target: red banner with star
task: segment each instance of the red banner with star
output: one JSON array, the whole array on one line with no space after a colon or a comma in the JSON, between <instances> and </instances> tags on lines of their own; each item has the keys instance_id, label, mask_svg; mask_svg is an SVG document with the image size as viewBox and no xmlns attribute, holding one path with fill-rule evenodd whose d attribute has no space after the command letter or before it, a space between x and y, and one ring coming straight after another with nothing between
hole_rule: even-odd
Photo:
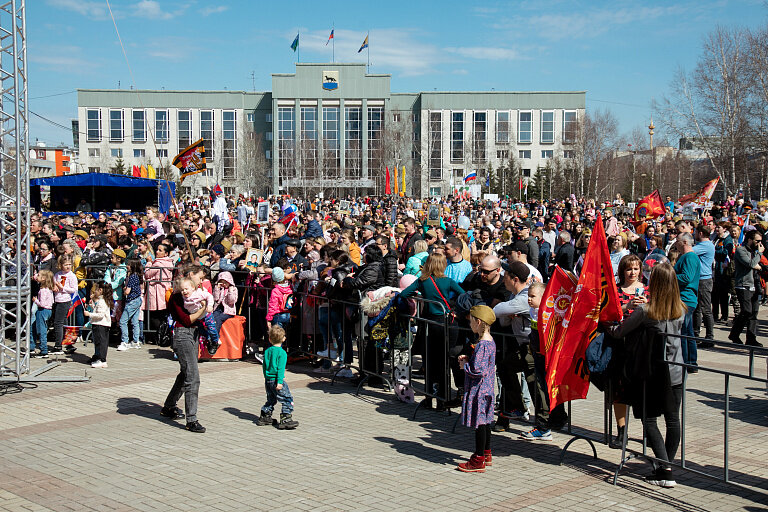
<instances>
[{"instance_id":1,"label":"red banner with star","mask_svg":"<svg viewBox=\"0 0 768 512\"><path fill-rule=\"evenodd\" d=\"M658 189L639 201L635 209L634 216L634 222L639 223L649 219L653 219L665 214L665 209Z\"/></svg>"},{"instance_id":2,"label":"red banner with star","mask_svg":"<svg viewBox=\"0 0 768 512\"><path fill-rule=\"evenodd\" d=\"M622 316L605 233L600 215L598 214L590 242L588 246L580 276L572 295L572 299L562 322L562 334L553 340L552 346L547 352L546 380L550 398L550 411L558 405L576 399L586 399L589 386L589 373L586 366L585 355L587 347L597 334L598 322L620 321Z\"/></svg>"}]
</instances>

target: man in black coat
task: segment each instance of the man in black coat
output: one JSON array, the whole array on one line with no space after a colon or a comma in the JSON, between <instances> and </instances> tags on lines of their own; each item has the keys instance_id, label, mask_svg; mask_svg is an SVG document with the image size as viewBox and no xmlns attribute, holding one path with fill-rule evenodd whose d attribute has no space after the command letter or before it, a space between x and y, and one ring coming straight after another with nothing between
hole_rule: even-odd
<instances>
[{"instance_id":1,"label":"man in black coat","mask_svg":"<svg viewBox=\"0 0 768 512\"><path fill-rule=\"evenodd\" d=\"M557 241L558 245L555 254L554 264L559 266L564 270L569 271L573 271L574 266L575 252L574 246L570 244L571 238L570 233L564 230L563 230L558 234Z\"/></svg>"},{"instance_id":2,"label":"man in black coat","mask_svg":"<svg viewBox=\"0 0 768 512\"><path fill-rule=\"evenodd\" d=\"M384 280L384 286L398 287L399 283L398 262L397 254L390 250L390 240L388 236L380 235L376 239L376 245L381 249L383 257L381 268Z\"/></svg>"}]
</instances>

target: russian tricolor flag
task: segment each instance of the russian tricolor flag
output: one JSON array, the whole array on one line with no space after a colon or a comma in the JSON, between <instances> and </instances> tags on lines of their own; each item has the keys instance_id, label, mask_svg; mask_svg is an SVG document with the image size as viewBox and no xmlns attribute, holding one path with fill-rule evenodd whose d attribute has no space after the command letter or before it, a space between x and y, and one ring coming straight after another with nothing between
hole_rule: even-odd
<instances>
[{"instance_id":1,"label":"russian tricolor flag","mask_svg":"<svg viewBox=\"0 0 768 512\"><path fill-rule=\"evenodd\" d=\"M476 171L472 171L464 178L464 182L465 184L477 178L477 174Z\"/></svg>"},{"instance_id":2,"label":"russian tricolor flag","mask_svg":"<svg viewBox=\"0 0 768 512\"><path fill-rule=\"evenodd\" d=\"M334 30L336 29L332 29L332 30L326 43L326 47L331 40L332 39L334 39Z\"/></svg>"}]
</instances>

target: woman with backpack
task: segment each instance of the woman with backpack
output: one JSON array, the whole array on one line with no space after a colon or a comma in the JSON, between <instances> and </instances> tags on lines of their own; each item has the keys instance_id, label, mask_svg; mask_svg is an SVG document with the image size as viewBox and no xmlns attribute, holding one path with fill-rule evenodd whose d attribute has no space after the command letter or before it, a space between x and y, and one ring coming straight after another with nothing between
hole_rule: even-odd
<instances>
[{"instance_id":1,"label":"woman with backpack","mask_svg":"<svg viewBox=\"0 0 768 512\"><path fill-rule=\"evenodd\" d=\"M639 304L623 322L609 329L611 335L617 338L625 337L626 354L627 360L624 371L629 381L626 387L635 391L631 401L636 417L643 418L643 402L645 406L644 426L648 442L660 463L654 463L654 472L645 479L649 484L672 488L676 485L670 466L664 463L673 459L679 446L681 433L680 410L682 395L683 367L676 364L668 364L664 361L682 364L683 360L680 336L687 307L681 302L675 269L668 263L656 264L651 273L649 283L649 298L647 303ZM657 417L664 415L667 436L663 439L657 424Z\"/></svg>"}]
</instances>

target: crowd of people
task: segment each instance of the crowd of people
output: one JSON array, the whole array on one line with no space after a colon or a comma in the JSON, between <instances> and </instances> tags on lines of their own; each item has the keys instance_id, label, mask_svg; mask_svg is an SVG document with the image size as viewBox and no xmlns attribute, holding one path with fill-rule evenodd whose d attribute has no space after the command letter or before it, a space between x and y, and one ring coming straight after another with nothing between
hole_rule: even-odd
<instances>
[{"instance_id":1,"label":"crowd of people","mask_svg":"<svg viewBox=\"0 0 768 512\"><path fill-rule=\"evenodd\" d=\"M293 401L284 378L285 365L292 361L279 351L305 351L319 357L316 371L360 381L367 375L353 373L355 356L374 385L381 370L381 346L364 342L356 355L354 342L370 337L368 329L359 329L359 310L384 296L423 300L414 347L414 376L423 376L426 395L423 407L439 410L462 406L465 425L476 429L476 448L472 458L457 469L483 472L491 463L491 433L509 430L510 420L526 420L535 413L534 428L520 436L529 441L546 441L568 421L562 406L550 412L543 357L538 343L537 316L545 285L556 266L579 275L597 218L603 223L625 321L602 329L616 342L650 326L664 333L687 336L666 338L668 356L697 372L697 349L711 347L716 323L729 324L732 343L757 346L757 313L766 296L767 261L762 238L768 227L768 202L755 203L730 197L683 219L682 208L668 197L664 216L637 222L621 197L605 203L573 197L542 202L491 201L452 197L442 201L401 198L296 199L269 197L268 219L257 219L257 200L219 195L181 201L167 216L151 206L139 214L101 213L49 214L35 211L30 226L34 304L34 357L48 357L49 324L53 325L53 353L65 352L64 327L89 325L96 347L90 365L106 369L110 330L120 352L158 341L163 324L175 323L172 345L182 368L161 414L186 421L189 431L205 432L197 420L198 356L201 341L210 354L217 350L222 324L235 315L247 315L245 355L263 360L268 399L258 424L271 424L272 409L279 400L283 405L279 428L295 428ZM671 379L649 400L668 425L666 445L652 417L646 423L650 445L659 460L673 460L678 445L681 372L669 370ZM623 436L627 407L634 402L621 378L611 376L619 434ZM647 480L655 485L674 486L671 469L662 462ZM495 400L495 375L501 384L500 398ZM175 405L185 393L185 412Z\"/></svg>"}]
</instances>

